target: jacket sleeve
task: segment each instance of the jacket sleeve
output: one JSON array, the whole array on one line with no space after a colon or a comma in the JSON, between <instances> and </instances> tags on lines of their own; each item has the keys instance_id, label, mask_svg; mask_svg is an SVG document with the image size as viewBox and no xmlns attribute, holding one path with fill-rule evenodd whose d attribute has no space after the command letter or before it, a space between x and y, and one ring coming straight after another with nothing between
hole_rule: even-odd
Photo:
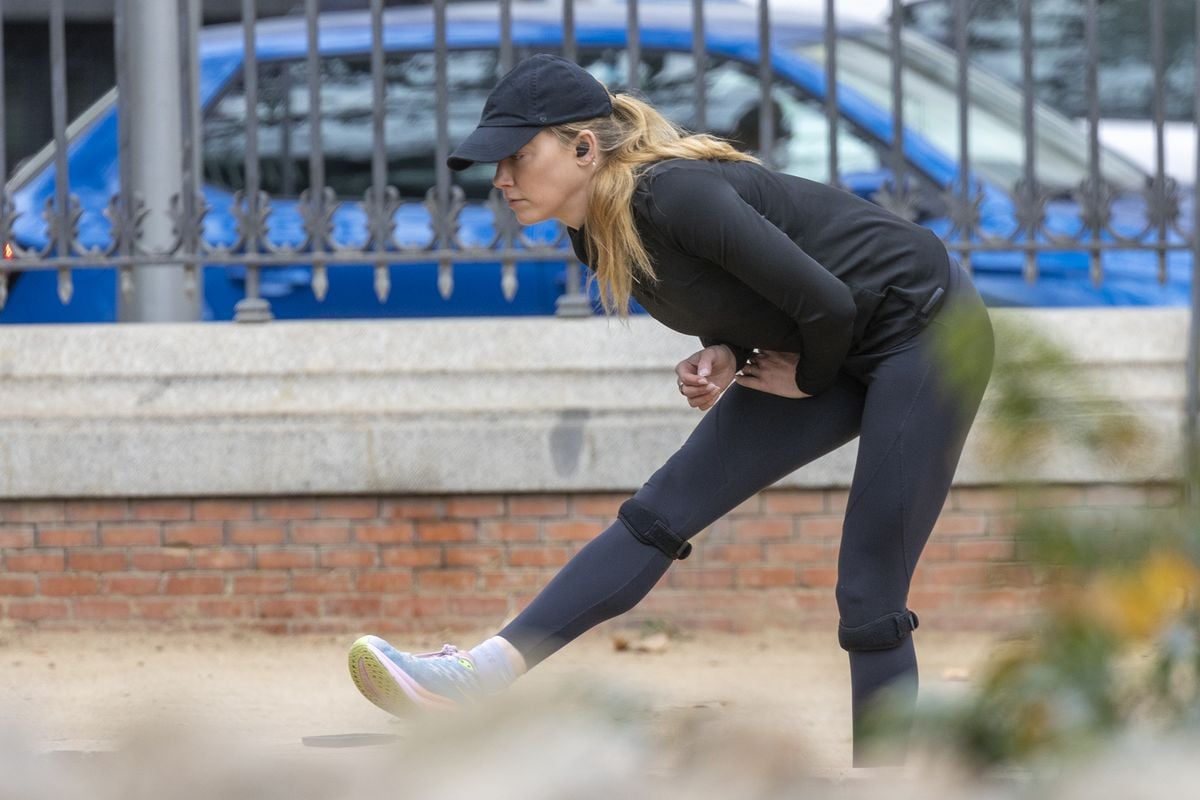
<instances>
[{"instance_id":1,"label":"jacket sleeve","mask_svg":"<svg viewBox=\"0 0 1200 800\"><path fill-rule=\"evenodd\" d=\"M831 386L851 344L856 308L850 289L741 197L728 181L708 170L674 169L655 174L650 194L649 214L652 225L680 251L708 260L727 270L793 319L799 331L802 347L796 373L796 387L812 396Z\"/></svg>"}]
</instances>

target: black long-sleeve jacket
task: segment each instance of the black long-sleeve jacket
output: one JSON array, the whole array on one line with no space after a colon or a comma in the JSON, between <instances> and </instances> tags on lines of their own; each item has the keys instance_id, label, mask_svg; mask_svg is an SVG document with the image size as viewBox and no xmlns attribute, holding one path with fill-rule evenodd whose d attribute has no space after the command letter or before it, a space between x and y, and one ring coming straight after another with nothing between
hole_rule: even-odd
<instances>
[{"instance_id":1,"label":"black long-sleeve jacket","mask_svg":"<svg viewBox=\"0 0 1200 800\"><path fill-rule=\"evenodd\" d=\"M940 306L948 282L950 261L942 242L932 233L850 193L820 183L772 171L755 163L674 159L655 164L640 177L632 202L636 224L659 280L651 284L635 282L632 296L656 319L680 332L699 336L704 345L728 344L742 365L753 348L799 353L796 386L811 395L830 387L847 354L882 351L917 333ZM583 263L589 264L586 230L569 230L575 252Z\"/></svg>"}]
</instances>

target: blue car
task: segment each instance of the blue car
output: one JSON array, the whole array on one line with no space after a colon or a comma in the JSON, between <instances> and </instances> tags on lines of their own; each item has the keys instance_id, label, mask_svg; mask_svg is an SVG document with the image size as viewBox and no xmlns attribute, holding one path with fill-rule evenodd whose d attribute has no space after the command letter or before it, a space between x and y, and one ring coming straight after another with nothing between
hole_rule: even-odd
<instances>
[{"instance_id":1,"label":"blue car","mask_svg":"<svg viewBox=\"0 0 1200 800\"><path fill-rule=\"evenodd\" d=\"M262 269L261 292L277 319L553 314L569 279L565 261L520 261L505 281L498 261L455 263L451 293L433 258L429 262L390 265L391 290L382 301L376 296L376 273L370 265L329 267L327 293L319 301L308 263ZM1058 244L1037 256L1038 281L1026 280L1024 253L998 245L970 255L981 293L992 306L1188 305L1191 259L1185 249L1167 254L1167 283L1159 283L1157 256L1148 250L1111 249L1102 254L1103 282L1090 280L1088 253ZM435 183L434 12L424 7L392 9L385 13L387 181L401 193L395 216L397 243L417 246L435 237L423 197ZM321 110L327 182L341 202L332 218L334 242L358 248L368 240L366 215L359 204L372 181L370 18L365 12L321 15ZM308 182L306 36L304 19L283 18L258 23L258 111L261 187L272 198L267 237L275 244L298 247L306 238L297 198ZM954 242L952 195L958 180L954 55L917 35L904 35L905 181L914 218ZM893 183L888 32L874 23L842 29L839 54L838 180L849 190L875 200ZM243 31L237 25L205 29L199 42L206 241L223 246L235 243L234 194L243 187L246 103L242 85ZM775 14L772 18L772 101L776 132L769 159L786 172L829 181L822 19ZM970 141L978 223L975 236L1007 237L1020 230L1013 201L1023 172L1020 97L986 74L973 74ZM759 151L758 19L753 7L713 3L707 14L706 129L754 151ZM641 4L639 90L673 120L692 128L695 121L690 2L663 0ZM474 129L487 94L501 73L496 3L450 5L448 30L451 146ZM87 248L108 246L111 226L101 213L118 188L116 96L114 90L72 125L69 158L70 189L80 200L79 244ZM55 272L30 270L10 277L9 294L0 322L104 322L118 319L115 269L74 269L71 302L59 302ZM1036 114L1038 178L1047 195L1045 229L1037 238L1086 236L1072 191L1087 177L1087 138L1068 121L1041 107ZM575 20L579 62L613 89L626 83L625 5L581 4ZM14 226L15 245L35 250L46 246L50 229L40 213L54 193L53 152L49 147L18 170L8 188L20 215ZM1105 181L1117 190L1108 233L1146 238L1146 174L1107 150L1100 160ZM512 34L516 57L561 50L563 34L558 4L515 4ZM460 217L460 238L465 244L490 242L496 224L487 200L493 167L478 165L453 177L467 200ZM245 267L222 265L203 268L203 319L228 321L245 293ZM525 229L529 240L564 245L553 222ZM1191 193L1182 198L1182 219L1190 220ZM1170 228L1169 240L1177 245L1188 231Z\"/></svg>"}]
</instances>

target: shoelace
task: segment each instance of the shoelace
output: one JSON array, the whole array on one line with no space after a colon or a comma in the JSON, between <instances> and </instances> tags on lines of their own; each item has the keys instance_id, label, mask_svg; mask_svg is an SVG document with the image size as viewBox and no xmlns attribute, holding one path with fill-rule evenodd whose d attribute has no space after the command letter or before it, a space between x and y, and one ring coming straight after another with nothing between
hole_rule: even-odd
<instances>
[{"instance_id":1,"label":"shoelace","mask_svg":"<svg viewBox=\"0 0 1200 800\"><path fill-rule=\"evenodd\" d=\"M468 683L473 686L477 683L478 679L473 670L466 667L460 663L459 648L446 643L440 651L420 655L416 657L427 661L427 667L440 676L448 678L457 683Z\"/></svg>"}]
</instances>

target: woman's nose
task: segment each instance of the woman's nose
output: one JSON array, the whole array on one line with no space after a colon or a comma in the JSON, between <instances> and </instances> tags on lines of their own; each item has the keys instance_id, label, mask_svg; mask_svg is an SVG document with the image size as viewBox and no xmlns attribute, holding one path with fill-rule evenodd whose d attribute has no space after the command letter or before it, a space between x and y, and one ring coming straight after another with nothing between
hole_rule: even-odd
<instances>
[{"instance_id":1,"label":"woman's nose","mask_svg":"<svg viewBox=\"0 0 1200 800\"><path fill-rule=\"evenodd\" d=\"M502 162L497 164L496 170L492 183L497 188L503 188L504 186L511 185L511 177L510 172Z\"/></svg>"}]
</instances>

